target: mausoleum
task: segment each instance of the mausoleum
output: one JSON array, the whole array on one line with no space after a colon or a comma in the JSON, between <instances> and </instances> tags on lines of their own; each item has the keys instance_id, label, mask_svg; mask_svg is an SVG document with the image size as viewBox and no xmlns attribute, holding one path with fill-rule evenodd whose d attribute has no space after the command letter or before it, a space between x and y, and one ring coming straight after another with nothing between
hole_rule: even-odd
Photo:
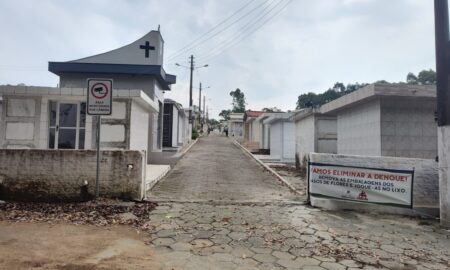
<instances>
[{"instance_id":1,"label":"mausoleum","mask_svg":"<svg viewBox=\"0 0 450 270\"><path fill-rule=\"evenodd\" d=\"M230 113L230 118L228 122L228 129L229 135L230 137L234 137L239 140L239 139L243 139L244 132L243 128L245 127L243 125L244 113Z\"/></svg>"},{"instance_id":2,"label":"mausoleum","mask_svg":"<svg viewBox=\"0 0 450 270\"><path fill-rule=\"evenodd\" d=\"M271 116L264 120L264 125L270 126L269 132L270 158L271 161L278 161L286 163L295 163L295 124L290 118L292 115L292 113L278 113Z\"/></svg>"},{"instance_id":3,"label":"mausoleum","mask_svg":"<svg viewBox=\"0 0 450 270\"><path fill-rule=\"evenodd\" d=\"M163 147L174 148L176 149L185 145L190 141L189 131L188 115L179 103L171 99L164 99L164 108L163 131Z\"/></svg>"},{"instance_id":4,"label":"mausoleum","mask_svg":"<svg viewBox=\"0 0 450 270\"><path fill-rule=\"evenodd\" d=\"M436 89L434 85L384 84L372 84L321 106L320 110L321 114L337 114L337 153L351 155L384 156L435 159L437 155L437 125L435 120L436 102Z\"/></svg>"},{"instance_id":5,"label":"mausoleum","mask_svg":"<svg viewBox=\"0 0 450 270\"><path fill-rule=\"evenodd\" d=\"M131 176L130 170L142 170L134 173L138 178L132 179L140 190L131 190L128 194L132 197L138 198L144 195L146 185L145 180L147 158L149 153L162 151L164 92L169 90L176 80L175 76L166 73L163 67L163 57L164 43L160 31L152 31L130 44L108 52L76 60L64 62L49 62L49 71L59 76L59 87L14 86L6 85L0 86L0 95L3 101L0 117L0 149L28 149L83 150L96 149L96 118L86 114L87 78L100 78L113 79L112 114L107 116L101 116L101 128L100 145L102 150L137 150L139 154L129 152L134 161L127 166L115 168L116 172ZM82 156L92 156L90 152L83 154L72 152L66 152L60 156L69 155L75 165L79 161L78 177L64 177L64 168L59 172L59 176L67 179L66 188L71 185L77 186L73 189L78 191L80 183L69 182L73 179L87 179L86 182L92 184L92 171L84 172L81 167L86 166L85 161L76 159ZM7 190L6 182L16 185L22 179L28 180L26 167L20 177L13 171L3 168L0 172L3 178L3 190ZM120 182L121 177L126 181L126 177L110 175L108 179L116 179L118 182L108 188L114 189L114 194L122 194L116 189L123 189L123 195L129 187L125 188L126 182ZM111 166L118 164L116 158L127 153L116 154L112 153L105 155L105 161ZM60 155L45 151L35 152L34 156L43 159ZM63 164L62 160L51 160L48 172ZM52 177L44 175L37 180L40 184L45 183L51 186L55 182L48 182ZM7 151L0 153L2 158L17 156L16 152ZM120 162L126 162L126 158L122 158ZM139 162L137 156L142 156ZM111 160L107 161L107 155Z\"/></svg>"},{"instance_id":6,"label":"mausoleum","mask_svg":"<svg viewBox=\"0 0 450 270\"><path fill-rule=\"evenodd\" d=\"M297 111L292 117L292 119L295 123L295 146L296 158L298 161L298 165L303 166L307 166L306 161L310 152L319 153L326 153L337 154L337 127L336 116L332 114L322 114L318 109L308 108Z\"/></svg>"}]
</instances>

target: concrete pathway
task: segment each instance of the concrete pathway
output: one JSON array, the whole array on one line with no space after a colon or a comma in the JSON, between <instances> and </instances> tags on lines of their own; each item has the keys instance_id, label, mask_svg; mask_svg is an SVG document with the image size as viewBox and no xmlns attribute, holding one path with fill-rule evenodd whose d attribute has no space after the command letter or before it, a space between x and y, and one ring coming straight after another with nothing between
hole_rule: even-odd
<instances>
[{"instance_id":1,"label":"concrete pathway","mask_svg":"<svg viewBox=\"0 0 450 270\"><path fill-rule=\"evenodd\" d=\"M161 201L184 201L247 202L291 202L299 199L292 192L269 173L264 171L252 158L248 156L228 138L218 136L202 137L177 164L172 171L147 194L148 200Z\"/></svg>"}]
</instances>

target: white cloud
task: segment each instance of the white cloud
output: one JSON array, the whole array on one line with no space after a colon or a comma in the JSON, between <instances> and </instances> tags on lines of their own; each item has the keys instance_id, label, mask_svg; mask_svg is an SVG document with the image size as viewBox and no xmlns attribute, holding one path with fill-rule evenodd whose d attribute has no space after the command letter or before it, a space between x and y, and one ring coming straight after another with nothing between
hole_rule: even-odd
<instances>
[{"instance_id":1,"label":"white cloud","mask_svg":"<svg viewBox=\"0 0 450 270\"><path fill-rule=\"evenodd\" d=\"M281 13L260 30L208 62L211 66L194 73L194 87L198 86L199 76L204 85L212 86L204 92L208 96L212 116L216 118L221 109L230 108L231 98L228 93L237 88L243 90L247 98L248 108L257 109L276 106L285 110L294 108L298 95L307 91L322 92L337 82L371 82L382 79L393 81L404 80L407 73L435 67L434 54L433 6L431 1L415 0L315 0L293 0L286 10ZM199 0L136 1L78 0L59 1L53 0L30 1L20 0L2 0L0 4L0 60L0 84L24 82L29 85L56 85L58 78L47 71L47 62L53 60L62 61L80 58L112 49L127 44L160 25L165 42L166 57L172 54L237 10L244 2L237 0L221 1ZM178 76L177 83L167 95L187 106L189 81L188 71L174 66L173 62L165 67L166 71ZM198 58L208 54L226 42L244 23L235 25L223 33L213 42L207 42L192 52ZM191 52L186 52L175 60L186 65ZM197 89L194 93L194 104L198 103ZM261 4L262 0L253 2L253 5ZM274 4L280 0L270 0Z\"/></svg>"}]
</instances>

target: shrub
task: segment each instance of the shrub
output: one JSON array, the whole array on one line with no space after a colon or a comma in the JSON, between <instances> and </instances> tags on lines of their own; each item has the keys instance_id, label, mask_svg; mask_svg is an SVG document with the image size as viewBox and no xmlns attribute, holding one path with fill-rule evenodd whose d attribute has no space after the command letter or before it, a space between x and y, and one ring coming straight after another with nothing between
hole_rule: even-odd
<instances>
[{"instance_id":1,"label":"shrub","mask_svg":"<svg viewBox=\"0 0 450 270\"><path fill-rule=\"evenodd\" d=\"M193 128L192 131L192 140L196 140L199 136L199 134L197 130L198 129Z\"/></svg>"}]
</instances>

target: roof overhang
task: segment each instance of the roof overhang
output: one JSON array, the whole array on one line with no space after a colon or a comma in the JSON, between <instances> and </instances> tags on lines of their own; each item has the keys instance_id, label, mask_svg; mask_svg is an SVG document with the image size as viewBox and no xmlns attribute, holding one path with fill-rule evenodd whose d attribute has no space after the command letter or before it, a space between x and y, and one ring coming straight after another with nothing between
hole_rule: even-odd
<instances>
[{"instance_id":1,"label":"roof overhang","mask_svg":"<svg viewBox=\"0 0 450 270\"><path fill-rule=\"evenodd\" d=\"M436 98L436 85L421 85L399 84L390 84L380 83L378 84L374 84L368 85L351 93L325 104L320 107L320 113L325 114L334 114L339 111L368 101L382 97L395 98L393 97L410 98L426 98L430 99Z\"/></svg>"},{"instance_id":2,"label":"roof overhang","mask_svg":"<svg viewBox=\"0 0 450 270\"><path fill-rule=\"evenodd\" d=\"M49 62L48 70L53 73L60 76L65 74L78 73L114 74L120 74L138 76L154 76L163 90L170 90L170 85L176 83L176 75L166 74L161 65L141 65L119 64L90 63L64 62Z\"/></svg>"}]
</instances>

